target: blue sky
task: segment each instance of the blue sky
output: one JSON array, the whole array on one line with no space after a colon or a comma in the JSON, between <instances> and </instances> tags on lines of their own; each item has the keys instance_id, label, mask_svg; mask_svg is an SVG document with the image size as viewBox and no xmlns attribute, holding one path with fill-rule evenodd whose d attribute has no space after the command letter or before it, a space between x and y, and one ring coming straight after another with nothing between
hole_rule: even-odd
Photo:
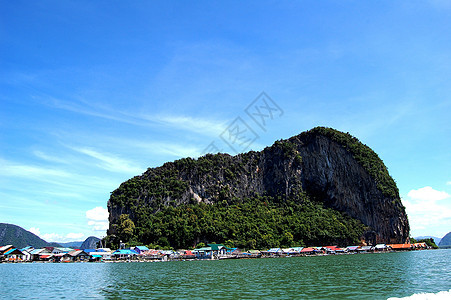
<instances>
[{"instance_id":1,"label":"blue sky","mask_svg":"<svg viewBox=\"0 0 451 300\"><path fill-rule=\"evenodd\" d=\"M375 4L364 1L259 1L246 3L201 1L195 3L156 1L0 1L0 199L0 222L13 223L35 232L49 241L83 240L90 235L104 236L107 216L105 209L110 194L121 182L150 168L185 156L198 157L212 141L225 152L236 154L221 138L223 133L237 118L254 132L256 138L247 149L259 150L279 139L289 137L319 125L332 127L352 134L374 149L384 161L397 183L409 216L412 236L431 235L441 237L451 230L451 5L446 1L379 1ZM260 128L244 110L264 91L281 110Z\"/></svg>"}]
</instances>

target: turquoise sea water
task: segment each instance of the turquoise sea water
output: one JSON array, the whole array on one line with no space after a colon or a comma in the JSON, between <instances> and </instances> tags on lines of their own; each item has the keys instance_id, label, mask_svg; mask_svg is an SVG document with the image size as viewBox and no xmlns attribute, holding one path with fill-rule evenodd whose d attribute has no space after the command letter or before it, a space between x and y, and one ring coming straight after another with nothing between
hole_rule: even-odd
<instances>
[{"instance_id":1,"label":"turquoise sea water","mask_svg":"<svg viewBox=\"0 0 451 300\"><path fill-rule=\"evenodd\" d=\"M85 263L63 264L40 263L18 264L0 264L0 297L7 299L42 299L55 298L78 299L117 299L170 298L257 299L305 299L309 298L358 299L386 299L390 297L404 297L419 293L434 293L451 290L451 250L430 250L400 253L366 254L306 257L212 261L193 261L142 263Z\"/></svg>"}]
</instances>

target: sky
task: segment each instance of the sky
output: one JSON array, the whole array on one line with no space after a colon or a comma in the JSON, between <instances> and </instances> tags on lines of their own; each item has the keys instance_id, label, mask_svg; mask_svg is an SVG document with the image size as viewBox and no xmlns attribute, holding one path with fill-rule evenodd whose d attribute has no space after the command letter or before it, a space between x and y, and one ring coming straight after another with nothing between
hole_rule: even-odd
<instances>
[{"instance_id":1,"label":"sky","mask_svg":"<svg viewBox=\"0 0 451 300\"><path fill-rule=\"evenodd\" d=\"M409 218L412 237L426 235L442 237L451 230L451 4L447 1L253 1L242 3L238 1L76 1L0 1L0 222L16 224L49 241L64 242L84 239L92 235L103 237L108 224L107 202L111 193L124 181L146 170L183 157L197 157L209 151L219 150L233 155L247 150L260 150L277 140L290 137L317 126L328 126L354 135L378 153L396 181ZM246 138L238 141L229 135L231 129L248 132Z\"/></svg>"}]
</instances>

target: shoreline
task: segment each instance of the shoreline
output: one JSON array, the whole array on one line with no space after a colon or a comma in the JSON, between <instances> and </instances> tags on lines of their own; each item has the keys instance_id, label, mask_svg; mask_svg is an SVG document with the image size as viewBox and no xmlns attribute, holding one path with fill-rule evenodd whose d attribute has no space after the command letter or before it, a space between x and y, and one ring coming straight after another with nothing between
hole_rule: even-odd
<instances>
[{"instance_id":1,"label":"shoreline","mask_svg":"<svg viewBox=\"0 0 451 300\"><path fill-rule=\"evenodd\" d=\"M137 259L126 258L110 259L95 261L72 261L64 262L42 261L0 261L0 264L63 264L86 263L147 263L185 261L208 261L229 260L252 259L276 259L296 257L313 257L351 255L375 254L401 253L418 251L437 250L447 250L445 249L423 249L419 250L405 250L397 251L393 250L387 251L358 252L340 253L328 253L308 254L286 255L257 255L253 256L249 255L227 255L211 258L182 258L154 259L156 258L148 259L141 257Z\"/></svg>"}]
</instances>

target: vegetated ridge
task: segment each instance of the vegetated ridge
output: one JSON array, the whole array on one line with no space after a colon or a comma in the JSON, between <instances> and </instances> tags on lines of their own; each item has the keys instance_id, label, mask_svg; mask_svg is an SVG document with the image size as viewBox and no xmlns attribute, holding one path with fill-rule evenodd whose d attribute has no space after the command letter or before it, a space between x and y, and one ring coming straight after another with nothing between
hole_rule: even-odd
<instances>
[{"instance_id":1,"label":"vegetated ridge","mask_svg":"<svg viewBox=\"0 0 451 300\"><path fill-rule=\"evenodd\" d=\"M13 245L14 247L21 248L28 246L32 246L35 248L50 247L57 247L61 246L57 243L50 243L42 239L33 233L22 228L16 225L4 223L0 223L0 246L5 245Z\"/></svg>"},{"instance_id":2,"label":"vegetated ridge","mask_svg":"<svg viewBox=\"0 0 451 300\"><path fill-rule=\"evenodd\" d=\"M157 244L161 246L190 247L199 242L220 242L240 247L257 248L276 246L337 244L348 245L364 242L371 243L403 243L409 240L409 226L405 209L401 202L396 184L382 161L375 152L349 134L325 127L317 127L286 140L280 140L259 152L252 151L234 156L226 154L208 154L197 159L185 158L154 168L149 168L146 172L123 183L111 194L108 204L110 226L106 240L114 244L120 240L133 243Z\"/></svg>"},{"instance_id":3,"label":"vegetated ridge","mask_svg":"<svg viewBox=\"0 0 451 300\"><path fill-rule=\"evenodd\" d=\"M80 249L80 248L83 243L83 241L73 241L71 242L58 242L58 244L59 244L63 247L71 248L76 249Z\"/></svg>"},{"instance_id":4,"label":"vegetated ridge","mask_svg":"<svg viewBox=\"0 0 451 300\"><path fill-rule=\"evenodd\" d=\"M80 249L84 250L85 249L97 249L98 243L100 240L100 238L92 236L90 236L81 244Z\"/></svg>"},{"instance_id":5,"label":"vegetated ridge","mask_svg":"<svg viewBox=\"0 0 451 300\"><path fill-rule=\"evenodd\" d=\"M440 247L447 247L447 248L451 247L451 232L448 233L441 239L439 244L437 245Z\"/></svg>"}]
</instances>

